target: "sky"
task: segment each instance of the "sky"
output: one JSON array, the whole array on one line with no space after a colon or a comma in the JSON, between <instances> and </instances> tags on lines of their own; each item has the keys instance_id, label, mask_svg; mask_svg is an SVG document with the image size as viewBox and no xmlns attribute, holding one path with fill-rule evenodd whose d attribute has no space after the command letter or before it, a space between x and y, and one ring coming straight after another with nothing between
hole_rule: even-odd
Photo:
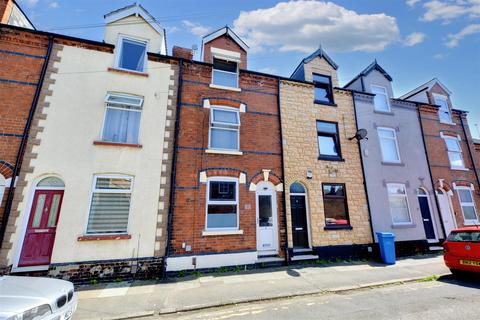
<instances>
[{"instance_id":1,"label":"sky","mask_svg":"<svg viewBox=\"0 0 480 320\"><path fill-rule=\"evenodd\" d=\"M228 24L249 46L248 69L289 77L300 61L321 46L339 66L340 85L344 85L375 59L393 78L394 96L398 97L431 79L436 77L452 91L452 100L455 108L468 111L472 135L480 137L476 125L480 126L480 105L476 96L480 87L480 0L337 0L329 2L314 0L283 1L265 0L143 0L138 2L153 15L166 30L169 54L173 45L191 48L195 44L200 47L202 36ZM46 31L99 41L103 40L103 15L111 11L133 3L135 0L16 0L39 30Z\"/></svg>"}]
</instances>

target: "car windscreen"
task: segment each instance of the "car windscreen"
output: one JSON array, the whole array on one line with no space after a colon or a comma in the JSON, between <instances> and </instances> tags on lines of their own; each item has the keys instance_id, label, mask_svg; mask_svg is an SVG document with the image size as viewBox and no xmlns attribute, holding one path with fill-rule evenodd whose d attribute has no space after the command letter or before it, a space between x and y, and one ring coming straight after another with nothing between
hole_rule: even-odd
<instances>
[{"instance_id":1,"label":"car windscreen","mask_svg":"<svg viewBox=\"0 0 480 320\"><path fill-rule=\"evenodd\" d=\"M447 239L448 241L453 242L480 242L480 231L464 231L462 232L452 232Z\"/></svg>"}]
</instances>

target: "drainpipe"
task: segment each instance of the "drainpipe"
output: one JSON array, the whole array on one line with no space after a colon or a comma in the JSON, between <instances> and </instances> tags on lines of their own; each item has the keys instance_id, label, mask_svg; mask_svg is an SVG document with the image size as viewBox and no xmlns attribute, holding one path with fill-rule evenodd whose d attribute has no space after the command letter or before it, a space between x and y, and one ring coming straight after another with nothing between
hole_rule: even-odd
<instances>
[{"instance_id":1,"label":"drainpipe","mask_svg":"<svg viewBox=\"0 0 480 320\"><path fill-rule=\"evenodd\" d=\"M470 144L470 140L469 142L468 138L463 120L462 116L463 112L460 115L460 120L462 128L466 142L468 151L469 153L470 160L471 160L474 171L476 178L477 183L479 186L480 188L480 182L477 170L474 159L471 149Z\"/></svg>"},{"instance_id":2,"label":"drainpipe","mask_svg":"<svg viewBox=\"0 0 480 320\"><path fill-rule=\"evenodd\" d=\"M175 122L174 133L174 140L172 160L172 165L171 176L170 180L171 182L168 217L167 226L167 237L165 257L163 265L163 277L166 278L166 270L167 266L166 259L170 256L170 252L172 235L173 213L175 195L176 177L176 162L178 145L178 141L180 121L180 112L182 96L183 78L183 65L184 59L180 57L179 62L179 76L178 80L177 101L177 105Z\"/></svg>"},{"instance_id":3,"label":"drainpipe","mask_svg":"<svg viewBox=\"0 0 480 320\"><path fill-rule=\"evenodd\" d=\"M420 104L419 103L415 103L417 111L417 114L420 126L421 133L423 146L424 146L424 150L426 157L427 164L430 178L434 194L436 208L443 231L445 238L448 236L443 221L441 214L440 207L438 200L438 198L436 195L435 185L429 159L428 151L425 140L423 124L421 118L420 108Z\"/></svg>"},{"instance_id":4,"label":"drainpipe","mask_svg":"<svg viewBox=\"0 0 480 320\"><path fill-rule=\"evenodd\" d=\"M286 194L285 173L284 156L283 143L282 120L281 115L280 92L280 77L277 77L277 99L278 117L280 126L280 135L281 157L282 173L283 187L284 185L283 192L283 202L282 207L283 211L283 215L285 226L285 262L288 266L289 262L288 241L288 227L287 223L286 202Z\"/></svg>"},{"instance_id":5,"label":"drainpipe","mask_svg":"<svg viewBox=\"0 0 480 320\"><path fill-rule=\"evenodd\" d=\"M22 158L28 139L29 132L37 106L44 79L50 58L53 45L53 36L48 36L48 46L44 62L41 71L38 83L37 83L34 95L27 119L22 136L15 163L7 196L4 212L0 229L0 249L2 246L11 209L14 193L14 188L17 176L20 172L20 166Z\"/></svg>"},{"instance_id":6,"label":"drainpipe","mask_svg":"<svg viewBox=\"0 0 480 320\"><path fill-rule=\"evenodd\" d=\"M364 166L363 161L363 153L362 153L360 140L357 140L357 142L360 158L360 162L362 171L363 179L363 183L369 214L369 222L372 239L372 242L375 243L374 231L373 227L370 202L368 191L366 183L366 178ZM355 97L355 92L351 91L354 112L355 118L355 125L357 132L359 128L358 125L358 118ZM363 85L363 80L362 83Z\"/></svg>"}]
</instances>

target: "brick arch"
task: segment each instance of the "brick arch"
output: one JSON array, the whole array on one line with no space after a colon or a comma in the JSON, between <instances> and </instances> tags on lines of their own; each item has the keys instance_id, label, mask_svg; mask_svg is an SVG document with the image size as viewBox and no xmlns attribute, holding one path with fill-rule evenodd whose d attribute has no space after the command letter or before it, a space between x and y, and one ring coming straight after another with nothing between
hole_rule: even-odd
<instances>
[{"instance_id":1,"label":"brick arch","mask_svg":"<svg viewBox=\"0 0 480 320\"><path fill-rule=\"evenodd\" d=\"M202 102L203 105L206 99L212 107L213 106L225 106L237 108L241 109L241 105L244 105L246 110L246 108L247 104L244 102L240 100L223 97L205 97Z\"/></svg>"},{"instance_id":2,"label":"brick arch","mask_svg":"<svg viewBox=\"0 0 480 320\"><path fill-rule=\"evenodd\" d=\"M7 179L12 177L13 173L14 166L8 162L3 160L0 160L0 174L3 175L4 178Z\"/></svg>"},{"instance_id":3,"label":"brick arch","mask_svg":"<svg viewBox=\"0 0 480 320\"><path fill-rule=\"evenodd\" d=\"M268 176L268 181L272 182L275 185L277 185L283 182L281 178L272 170L270 170ZM255 184L255 185L262 181L264 181L264 171L262 170L260 171L259 171L255 174L252 177L249 182Z\"/></svg>"},{"instance_id":4,"label":"brick arch","mask_svg":"<svg viewBox=\"0 0 480 320\"><path fill-rule=\"evenodd\" d=\"M447 182L443 181L442 184L438 181L439 180L435 181L434 187L435 191L437 188L440 189L441 189L447 192L453 192L453 189L451 185Z\"/></svg>"},{"instance_id":5,"label":"brick arch","mask_svg":"<svg viewBox=\"0 0 480 320\"><path fill-rule=\"evenodd\" d=\"M198 173L205 172L206 176L209 177L221 176L230 177L239 177L241 173L247 174L245 172L239 169L235 168L203 168L198 171Z\"/></svg>"},{"instance_id":6,"label":"brick arch","mask_svg":"<svg viewBox=\"0 0 480 320\"><path fill-rule=\"evenodd\" d=\"M472 185L475 186L475 182L474 182L467 180L456 180L451 182L453 183L451 184L455 184L457 186L462 186L469 187L469 189Z\"/></svg>"}]
</instances>

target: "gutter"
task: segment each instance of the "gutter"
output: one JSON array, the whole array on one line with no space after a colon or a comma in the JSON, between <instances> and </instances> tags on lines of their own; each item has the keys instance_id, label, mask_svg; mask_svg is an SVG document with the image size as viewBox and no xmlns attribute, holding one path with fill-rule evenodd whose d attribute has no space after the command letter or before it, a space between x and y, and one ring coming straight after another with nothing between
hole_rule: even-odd
<instances>
[{"instance_id":1,"label":"gutter","mask_svg":"<svg viewBox=\"0 0 480 320\"><path fill-rule=\"evenodd\" d=\"M0 248L2 247L7 225L11 210L14 193L14 188L17 176L20 172L20 166L28 139L31 126L37 106L46 72L50 59L54 38L54 37L49 34L47 52L41 71L38 83L37 84L32 102L22 136L15 163L8 192L3 216L0 227Z\"/></svg>"},{"instance_id":2,"label":"gutter","mask_svg":"<svg viewBox=\"0 0 480 320\"><path fill-rule=\"evenodd\" d=\"M479 187L480 189L480 182L479 177L472 152L471 149L470 142L468 138L464 123L463 121L462 114L460 114L460 121L464 135L466 141L467 147L469 154L470 160L471 160L474 171L476 178L477 184Z\"/></svg>"}]
</instances>

